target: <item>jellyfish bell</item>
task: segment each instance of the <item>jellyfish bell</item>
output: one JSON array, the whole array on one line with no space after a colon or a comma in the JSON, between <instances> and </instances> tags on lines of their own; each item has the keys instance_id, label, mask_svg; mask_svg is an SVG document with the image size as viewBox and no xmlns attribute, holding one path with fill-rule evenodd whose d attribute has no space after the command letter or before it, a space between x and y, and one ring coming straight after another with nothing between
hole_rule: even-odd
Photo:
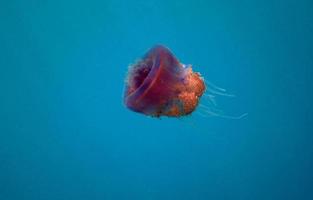
<instances>
[{"instance_id":1,"label":"jellyfish bell","mask_svg":"<svg viewBox=\"0 0 313 200\"><path fill-rule=\"evenodd\" d=\"M130 66L126 80L124 99L124 103L129 109L149 116L158 117L162 116L177 117L188 115L194 111L198 105L200 98L206 89L204 81L200 74L201 73L193 72L191 65L187 66L179 62L172 52L166 47L161 45L157 45L152 48L139 60L134 64Z\"/></svg>"}]
</instances>

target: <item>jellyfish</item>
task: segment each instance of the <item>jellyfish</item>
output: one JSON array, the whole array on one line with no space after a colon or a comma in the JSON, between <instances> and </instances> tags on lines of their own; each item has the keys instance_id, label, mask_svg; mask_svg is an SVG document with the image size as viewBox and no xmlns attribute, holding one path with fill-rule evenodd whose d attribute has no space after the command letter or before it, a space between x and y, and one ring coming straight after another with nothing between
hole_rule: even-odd
<instances>
[{"instance_id":1,"label":"jellyfish","mask_svg":"<svg viewBox=\"0 0 313 200\"><path fill-rule=\"evenodd\" d=\"M170 117L179 117L191 114L197 107L200 99L206 89L204 81L199 72L194 72L191 65L186 65L181 63L168 48L162 45L156 45L149 50L142 58L138 60L132 65L129 68L125 83L124 103L130 110L150 116L155 117L167 116Z\"/></svg>"}]
</instances>

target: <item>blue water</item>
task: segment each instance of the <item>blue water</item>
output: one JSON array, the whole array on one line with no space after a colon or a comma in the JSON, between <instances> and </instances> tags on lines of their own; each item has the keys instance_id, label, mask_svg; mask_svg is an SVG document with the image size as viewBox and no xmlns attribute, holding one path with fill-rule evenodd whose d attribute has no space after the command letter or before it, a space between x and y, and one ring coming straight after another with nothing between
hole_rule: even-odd
<instances>
[{"instance_id":1,"label":"blue water","mask_svg":"<svg viewBox=\"0 0 313 200\"><path fill-rule=\"evenodd\" d=\"M88 199L117 200L131 199L136 200L176 199L181 200L203 200L212 199L248 200L313 199L313 23L312 0L268 0L234 1L230 0L212 1L201 0L159 1L145 0L57 1L12 0L0 2L0 200L84 200ZM218 97L218 106L228 114L237 115L248 112L248 116L238 121L216 117L202 117L197 110L192 116L179 119L166 118L156 119L132 112L124 107L122 100L124 81L128 65L144 54L147 49L158 43L168 46L183 63L190 64L208 80L236 95L236 98Z\"/></svg>"}]
</instances>

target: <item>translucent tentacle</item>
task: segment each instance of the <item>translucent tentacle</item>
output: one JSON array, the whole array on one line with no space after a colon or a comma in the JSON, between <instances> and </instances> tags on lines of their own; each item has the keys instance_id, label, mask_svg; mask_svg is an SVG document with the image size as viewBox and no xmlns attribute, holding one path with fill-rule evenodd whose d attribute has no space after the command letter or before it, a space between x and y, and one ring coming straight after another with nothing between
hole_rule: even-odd
<instances>
[{"instance_id":1,"label":"translucent tentacle","mask_svg":"<svg viewBox=\"0 0 313 200\"><path fill-rule=\"evenodd\" d=\"M203 108L203 110L205 113L210 115L211 116L215 116L228 119L241 119L248 115L248 113L245 113L238 116L225 115L222 110L221 110L214 108L201 104L198 105Z\"/></svg>"}]
</instances>

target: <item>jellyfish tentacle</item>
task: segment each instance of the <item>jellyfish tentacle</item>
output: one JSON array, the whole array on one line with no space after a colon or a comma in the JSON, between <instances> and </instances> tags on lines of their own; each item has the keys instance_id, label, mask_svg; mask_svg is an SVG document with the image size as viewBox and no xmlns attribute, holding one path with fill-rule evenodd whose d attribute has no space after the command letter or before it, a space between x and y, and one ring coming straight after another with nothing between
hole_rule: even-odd
<instances>
[{"instance_id":1,"label":"jellyfish tentacle","mask_svg":"<svg viewBox=\"0 0 313 200\"><path fill-rule=\"evenodd\" d=\"M211 116L215 116L227 119L234 119L238 120L243 118L248 115L248 113L244 113L238 116L233 116L224 114L222 110L217 109L201 104L198 105L203 108L203 110L205 113L210 115Z\"/></svg>"},{"instance_id":2,"label":"jellyfish tentacle","mask_svg":"<svg viewBox=\"0 0 313 200\"><path fill-rule=\"evenodd\" d=\"M235 97L235 95L233 94L227 93L227 90L223 88L217 86L211 82L210 82L206 80L203 82L205 82L207 90L207 92L209 92L213 94L224 96L231 97Z\"/></svg>"},{"instance_id":3,"label":"jellyfish tentacle","mask_svg":"<svg viewBox=\"0 0 313 200\"><path fill-rule=\"evenodd\" d=\"M235 95L226 93L219 92L211 89L209 87L208 91L214 94L222 96L231 97L235 97Z\"/></svg>"},{"instance_id":4,"label":"jellyfish tentacle","mask_svg":"<svg viewBox=\"0 0 313 200\"><path fill-rule=\"evenodd\" d=\"M217 86L211 82L207 81L209 80L204 80L205 84L209 87L218 91L225 92L226 92L226 89L222 88Z\"/></svg>"},{"instance_id":5,"label":"jellyfish tentacle","mask_svg":"<svg viewBox=\"0 0 313 200\"><path fill-rule=\"evenodd\" d=\"M217 106L216 99L215 101L215 96L211 94L204 94L205 99L208 99L209 103L213 105L213 106Z\"/></svg>"}]
</instances>

